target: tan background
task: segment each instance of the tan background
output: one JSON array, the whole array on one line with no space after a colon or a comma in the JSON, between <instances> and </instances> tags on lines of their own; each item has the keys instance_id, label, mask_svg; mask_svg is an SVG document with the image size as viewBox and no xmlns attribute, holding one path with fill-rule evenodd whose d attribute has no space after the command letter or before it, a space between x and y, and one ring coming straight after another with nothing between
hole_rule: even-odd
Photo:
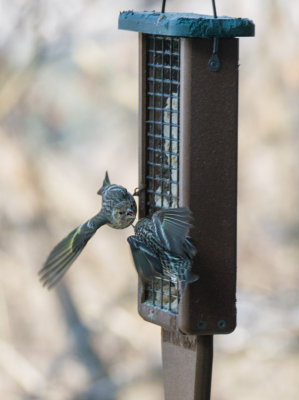
<instances>
[{"instance_id":1,"label":"tan background","mask_svg":"<svg viewBox=\"0 0 299 400\"><path fill-rule=\"evenodd\" d=\"M16 2L0 0L0 269L0 391L2 399L85 400L163 400L159 328L142 321L136 310L136 276L125 239L133 230L115 231L104 227L96 235L57 290L49 292L41 288L36 274L53 245L73 228L96 213L101 202L96 193L108 168L113 183L120 183L133 190L137 183L137 34L117 30L118 13L123 9L159 9L161 2L153 1L54 0L48 1L23 0ZM295 400L299 398L299 298L298 249L299 227L298 209L299 89L299 5L297 0L248 1L218 0L218 14L252 18L256 24L256 38L241 39L240 68L240 103L238 259L238 328L231 336L216 337L212 400ZM168 1L167 10L211 13L210 1Z\"/></svg>"}]
</instances>

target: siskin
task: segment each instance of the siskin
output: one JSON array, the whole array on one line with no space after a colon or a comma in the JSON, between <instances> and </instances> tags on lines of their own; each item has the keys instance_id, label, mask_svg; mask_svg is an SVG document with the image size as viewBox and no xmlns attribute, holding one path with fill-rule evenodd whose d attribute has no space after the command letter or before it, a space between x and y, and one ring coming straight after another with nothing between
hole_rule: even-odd
<instances>
[{"instance_id":1,"label":"siskin","mask_svg":"<svg viewBox=\"0 0 299 400\"><path fill-rule=\"evenodd\" d=\"M196 249L189 240L187 236L191 226L192 217L191 212L188 208L183 207L181 208L172 208L160 210L154 213L151 219L147 218L143 218L135 225L135 235L128 238L135 266L139 275L143 281L149 281L156 276L163 276L168 278L174 283L179 281L183 290L186 283L193 282L199 278L191 272L192 260L196 253Z\"/></svg>"},{"instance_id":2,"label":"siskin","mask_svg":"<svg viewBox=\"0 0 299 400\"><path fill-rule=\"evenodd\" d=\"M102 196L102 207L100 212L86 222L79 226L71 232L61 241L52 250L39 273L41 283L49 289L53 287L62 277L79 255L86 245L89 240L102 225L107 225L115 229L123 229L131 225L135 219L137 210L136 203L132 195L122 186L111 184L107 172L102 186L97 193Z\"/></svg>"}]
</instances>

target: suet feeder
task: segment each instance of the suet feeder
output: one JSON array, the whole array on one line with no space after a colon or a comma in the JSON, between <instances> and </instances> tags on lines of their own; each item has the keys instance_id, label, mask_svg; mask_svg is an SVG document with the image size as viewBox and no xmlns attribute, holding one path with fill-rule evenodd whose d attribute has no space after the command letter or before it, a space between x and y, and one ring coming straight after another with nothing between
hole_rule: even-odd
<instances>
[{"instance_id":1,"label":"suet feeder","mask_svg":"<svg viewBox=\"0 0 299 400\"><path fill-rule=\"evenodd\" d=\"M188 206L192 211L194 219L191 237L198 251L191 270L200 278L187 286L182 294L178 287L165 278L154 278L150 284L139 281L139 313L146 320L162 326L163 360L169 367L175 359L180 360L180 349L199 350L203 343L211 343L212 335L232 332L236 326L236 217L237 195L237 135L238 113L238 37L254 36L254 23L248 19L224 17L217 17L215 7L213 16L164 12L165 1L162 12L141 12L127 11L120 13L119 28L139 32L139 64L140 86L139 121L139 152L140 156L139 183L141 189L139 205L139 217L151 216L153 212L161 208ZM209 395L197 397L199 393L188 396L179 384L175 384L173 389L165 382L168 392L167 399L208 399ZM196 370L200 361L195 353L194 365ZM174 371L171 380L177 379ZM168 349L167 344L177 348ZM200 341L202 335L206 336Z\"/></svg>"}]
</instances>

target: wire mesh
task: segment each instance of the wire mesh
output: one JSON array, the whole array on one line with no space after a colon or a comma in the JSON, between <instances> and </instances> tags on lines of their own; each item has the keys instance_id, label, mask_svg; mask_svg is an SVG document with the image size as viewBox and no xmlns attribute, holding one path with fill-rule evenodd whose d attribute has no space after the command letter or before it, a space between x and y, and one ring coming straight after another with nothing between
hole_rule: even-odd
<instances>
[{"instance_id":1,"label":"wire mesh","mask_svg":"<svg viewBox=\"0 0 299 400\"><path fill-rule=\"evenodd\" d=\"M146 197L147 215L151 216L156 211L162 208L179 207L179 129L180 71L180 38L151 35L146 35L146 149ZM169 312L177 313L179 300L178 285L167 278L154 278L151 285L146 285L146 302Z\"/></svg>"}]
</instances>

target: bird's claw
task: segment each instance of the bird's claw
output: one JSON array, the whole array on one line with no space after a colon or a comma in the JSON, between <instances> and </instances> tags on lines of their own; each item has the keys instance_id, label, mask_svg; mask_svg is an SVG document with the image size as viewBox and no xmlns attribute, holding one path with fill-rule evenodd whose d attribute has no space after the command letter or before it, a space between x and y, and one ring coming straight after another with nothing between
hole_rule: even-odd
<instances>
[{"instance_id":1,"label":"bird's claw","mask_svg":"<svg viewBox=\"0 0 299 400\"><path fill-rule=\"evenodd\" d=\"M145 190L145 187L141 187L140 189L137 187L134 189L133 196L139 196L142 191Z\"/></svg>"}]
</instances>

